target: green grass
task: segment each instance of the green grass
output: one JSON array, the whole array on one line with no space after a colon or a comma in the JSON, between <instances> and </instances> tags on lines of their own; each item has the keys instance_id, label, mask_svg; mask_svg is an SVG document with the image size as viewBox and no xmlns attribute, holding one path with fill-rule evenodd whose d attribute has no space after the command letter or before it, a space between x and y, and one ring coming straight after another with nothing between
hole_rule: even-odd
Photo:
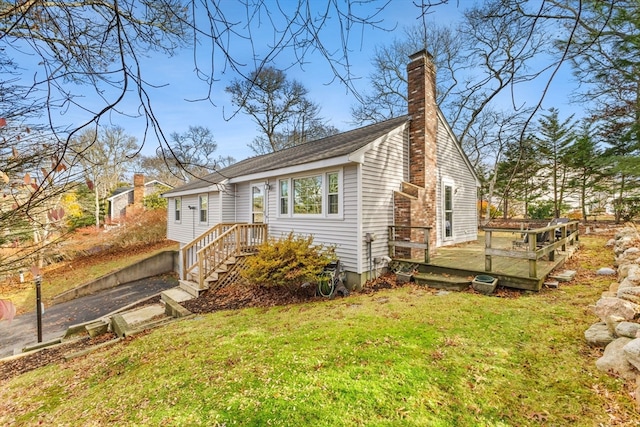
<instances>
[{"instance_id":1,"label":"green grass","mask_svg":"<svg viewBox=\"0 0 640 427\"><path fill-rule=\"evenodd\" d=\"M613 417L632 426L634 410L622 382L595 370L595 353L584 344L583 331L597 320L588 310L607 283L582 283L508 299L465 293L435 294L424 289L410 287L303 305L221 312L180 321L137 338L60 365L52 365L6 381L0 391L0 424L31 425L77 425L79 420L97 425L192 425L433 426L463 426L612 425ZM587 249L608 265L606 251L588 242Z\"/></svg>"}]
</instances>

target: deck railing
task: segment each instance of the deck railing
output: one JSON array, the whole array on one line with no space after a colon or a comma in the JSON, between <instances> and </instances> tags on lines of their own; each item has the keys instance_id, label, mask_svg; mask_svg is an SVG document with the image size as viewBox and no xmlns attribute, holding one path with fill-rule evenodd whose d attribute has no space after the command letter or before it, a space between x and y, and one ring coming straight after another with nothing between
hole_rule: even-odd
<instances>
[{"instance_id":1,"label":"deck railing","mask_svg":"<svg viewBox=\"0 0 640 427\"><path fill-rule=\"evenodd\" d=\"M485 271L492 272L492 256L498 256L519 259L524 259L528 260L529 266L529 277L533 278L537 277L537 261L547 254L550 261L554 261L555 250L559 248L563 251L566 251L566 246L575 244L573 243L578 240L578 221L574 221L565 223L555 224L540 228L528 230L519 230L521 238L513 241L511 249L498 248L492 247L492 237L493 233L513 233L514 229L485 228Z\"/></svg>"},{"instance_id":2,"label":"deck railing","mask_svg":"<svg viewBox=\"0 0 640 427\"><path fill-rule=\"evenodd\" d=\"M389 257L393 259L397 258L396 248L408 248L412 252L415 250L424 250L424 263L430 263L430 235L432 227L418 227L393 225L389 227ZM413 258L410 253L409 258Z\"/></svg>"},{"instance_id":3,"label":"deck railing","mask_svg":"<svg viewBox=\"0 0 640 427\"><path fill-rule=\"evenodd\" d=\"M182 271L183 279L187 279L190 274L197 275L199 285L203 285L205 279L209 277L219 266L231 257L255 250L255 248L267 239L267 224L240 224L226 223L217 225L182 249L182 257L183 267Z\"/></svg>"}]
</instances>

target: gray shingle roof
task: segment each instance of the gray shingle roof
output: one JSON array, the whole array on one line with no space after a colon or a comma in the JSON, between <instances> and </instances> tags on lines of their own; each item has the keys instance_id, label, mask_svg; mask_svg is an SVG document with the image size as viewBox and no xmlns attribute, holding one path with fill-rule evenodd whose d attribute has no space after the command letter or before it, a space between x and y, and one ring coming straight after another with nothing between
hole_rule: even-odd
<instances>
[{"instance_id":1,"label":"gray shingle roof","mask_svg":"<svg viewBox=\"0 0 640 427\"><path fill-rule=\"evenodd\" d=\"M373 141L405 123L409 120L409 116L402 116L378 123L370 125L302 144L277 152L249 158L169 191L162 194L166 195L203 188L223 181L227 179L294 166L351 154Z\"/></svg>"}]
</instances>

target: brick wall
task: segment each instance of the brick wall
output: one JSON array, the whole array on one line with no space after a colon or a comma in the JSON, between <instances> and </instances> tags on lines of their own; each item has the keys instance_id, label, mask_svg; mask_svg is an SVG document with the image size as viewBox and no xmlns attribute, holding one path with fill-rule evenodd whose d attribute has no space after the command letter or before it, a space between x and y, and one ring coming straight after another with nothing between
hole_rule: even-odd
<instances>
[{"instance_id":1,"label":"brick wall","mask_svg":"<svg viewBox=\"0 0 640 427\"><path fill-rule=\"evenodd\" d=\"M435 84L435 68L431 54L424 50L411 56L407 67L408 89L408 112L411 117L409 132L409 183L417 188L403 185L403 191L415 197L395 197L395 221L396 225L432 227L430 237L431 247L435 247L436 237L436 205L437 169L436 136L438 123ZM419 239L414 232L410 238Z\"/></svg>"}]
</instances>

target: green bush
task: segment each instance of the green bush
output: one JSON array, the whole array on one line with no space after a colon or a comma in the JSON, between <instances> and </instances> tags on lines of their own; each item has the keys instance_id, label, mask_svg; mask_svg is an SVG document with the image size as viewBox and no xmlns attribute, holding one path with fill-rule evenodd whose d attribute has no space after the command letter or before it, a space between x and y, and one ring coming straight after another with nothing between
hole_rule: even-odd
<instances>
[{"instance_id":1,"label":"green bush","mask_svg":"<svg viewBox=\"0 0 640 427\"><path fill-rule=\"evenodd\" d=\"M554 205L553 201L546 201L544 202L540 202L536 204L530 204L528 207L528 215L530 219L548 219L553 217Z\"/></svg>"},{"instance_id":2,"label":"green bush","mask_svg":"<svg viewBox=\"0 0 640 427\"><path fill-rule=\"evenodd\" d=\"M336 259L334 247L326 247L313 244L313 236L295 236L292 231L288 236L278 239L270 239L259 246L258 251L254 256L248 257L245 268L241 275L253 285L269 287L283 286L292 292L296 291L306 282L315 282L317 277L321 273L325 266Z\"/></svg>"},{"instance_id":3,"label":"green bush","mask_svg":"<svg viewBox=\"0 0 640 427\"><path fill-rule=\"evenodd\" d=\"M620 219L625 222L632 221L640 216L640 197L627 197L621 199L619 198L614 200L614 208Z\"/></svg>"}]
</instances>

